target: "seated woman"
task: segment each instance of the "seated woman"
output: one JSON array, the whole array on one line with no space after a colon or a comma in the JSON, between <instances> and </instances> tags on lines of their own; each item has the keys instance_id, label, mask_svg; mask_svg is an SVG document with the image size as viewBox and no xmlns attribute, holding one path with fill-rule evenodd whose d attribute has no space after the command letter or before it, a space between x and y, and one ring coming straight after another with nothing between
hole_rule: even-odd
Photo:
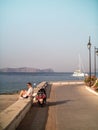
<instances>
[{"instance_id":1,"label":"seated woman","mask_svg":"<svg viewBox=\"0 0 98 130\"><path fill-rule=\"evenodd\" d=\"M33 93L33 88L31 83L29 81L27 84L28 90L26 91L27 90L23 90L20 92L19 99L21 99L31 97L32 97Z\"/></svg>"}]
</instances>

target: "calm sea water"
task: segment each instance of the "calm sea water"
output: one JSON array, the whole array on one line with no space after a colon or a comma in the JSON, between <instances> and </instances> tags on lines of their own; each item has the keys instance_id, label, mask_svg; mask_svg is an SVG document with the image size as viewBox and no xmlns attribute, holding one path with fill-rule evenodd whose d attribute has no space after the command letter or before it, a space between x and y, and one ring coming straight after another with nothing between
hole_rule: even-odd
<instances>
[{"instance_id":1,"label":"calm sea water","mask_svg":"<svg viewBox=\"0 0 98 130\"><path fill-rule=\"evenodd\" d=\"M22 89L27 88L26 85L27 82L31 82L33 85L33 87L36 87L36 85L43 81L63 81L76 80L80 80L82 79L83 81L83 78L80 78L72 77L72 73L0 73L0 93L11 93L19 91ZM97 76L98 78L98 74L97 72Z\"/></svg>"}]
</instances>

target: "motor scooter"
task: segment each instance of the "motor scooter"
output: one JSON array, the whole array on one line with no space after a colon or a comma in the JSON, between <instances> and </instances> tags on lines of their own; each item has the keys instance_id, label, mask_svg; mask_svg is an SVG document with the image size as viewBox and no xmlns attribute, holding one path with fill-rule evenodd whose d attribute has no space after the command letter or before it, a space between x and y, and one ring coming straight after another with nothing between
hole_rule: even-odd
<instances>
[{"instance_id":1,"label":"motor scooter","mask_svg":"<svg viewBox=\"0 0 98 130\"><path fill-rule=\"evenodd\" d=\"M44 92L40 91L37 93L37 94L36 98L38 102L39 106L43 107L46 103L46 94Z\"/></svg>"}]
</instances>

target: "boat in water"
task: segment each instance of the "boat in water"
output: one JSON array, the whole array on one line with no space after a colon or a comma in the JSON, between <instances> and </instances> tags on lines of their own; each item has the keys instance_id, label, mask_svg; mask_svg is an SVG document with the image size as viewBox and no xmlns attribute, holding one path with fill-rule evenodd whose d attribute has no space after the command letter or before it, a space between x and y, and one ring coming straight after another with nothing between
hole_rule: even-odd
<instances>
[{"instance_id":1,"label":"boat in water","mask_svg":"<svg viewBox=\"0 0 98 130\"><path fill-rule=\"evenodd\" d=\"M81 63L80 56L79 54L79 68L78 66L79 69L75 71L72 75L74 77L83 77L88 76L88 74L83 72L84 71L81 71L83 67L82 65L81 67Z\"/></svg>"},{"instance_id":2,"label":"boat in water","mask_svg":"<svg viewBox=\"0 0 98 130\"><path fill-rule=\"evenodd\" d=\"M80 71L81 70L76 70L72 75L72 76L77 77L83 77L89 75L87 74L86 74Z\"/></svg>"}]
</instances>

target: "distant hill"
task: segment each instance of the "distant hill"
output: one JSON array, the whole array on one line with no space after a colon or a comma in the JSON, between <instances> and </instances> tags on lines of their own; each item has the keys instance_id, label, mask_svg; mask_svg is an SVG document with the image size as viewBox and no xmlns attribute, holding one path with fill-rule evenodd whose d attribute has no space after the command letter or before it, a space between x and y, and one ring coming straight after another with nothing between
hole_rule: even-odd
<instances>
[{"instance_id":1,"label":"distant hill","mask_svg":"<svg viewBox=\"0 0 98 130\"><path fill-rule=\"evenodd\" d=\"M41 69L33 68L24 67L20 68L4 68L0 69L0 72L54 72L53 69L48 68L46 69Z\"/></svg>"}]
</instances>

